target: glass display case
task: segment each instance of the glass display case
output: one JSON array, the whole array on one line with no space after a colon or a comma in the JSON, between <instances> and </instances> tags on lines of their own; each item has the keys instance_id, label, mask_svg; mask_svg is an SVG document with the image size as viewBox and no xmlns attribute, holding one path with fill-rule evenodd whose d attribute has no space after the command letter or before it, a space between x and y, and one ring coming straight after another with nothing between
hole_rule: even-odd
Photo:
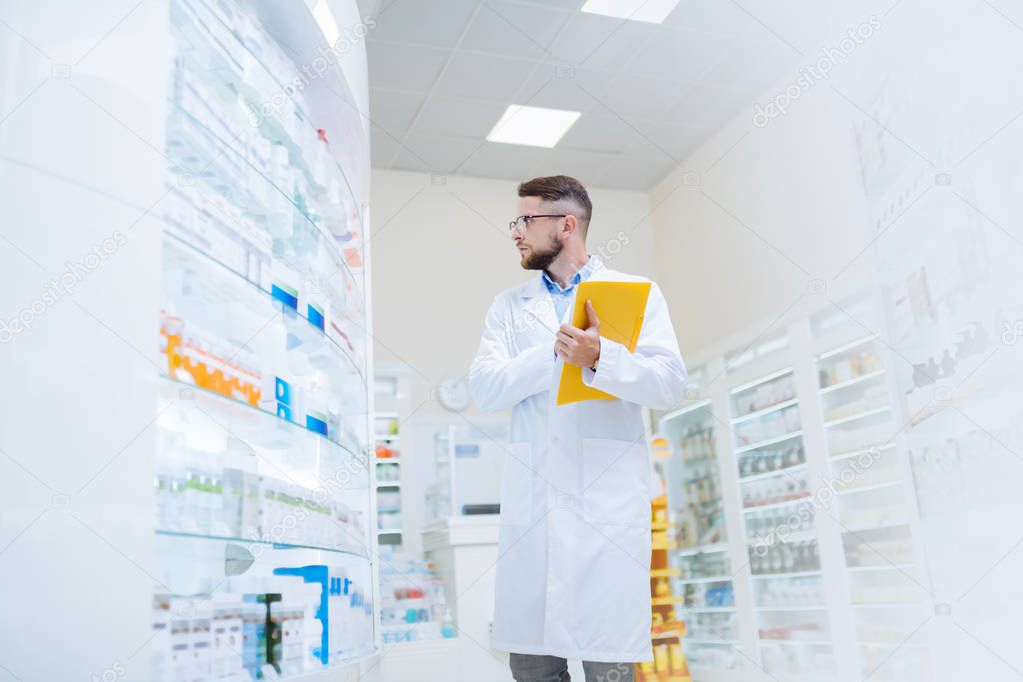
<instances>
[{"instance_id":1,"label":"glass display case","mask_svg":"<svg viewBox=\"0 0 1023 682\"><path fill-rule=\"evenodd\" d=\"M914 514L911 484L904 476L908 470L897 437L901 428L897 422L884 341L875 333L864 334L863 322L852 322L848 314L828 310L811 319L812 332L825 343L843 338L841 343L816 354L815 366L829 478L836 496L832 509L841 538L857 663L864 676L886 662L877 679L887 679L898 670L897 679L926 679L926 637L918 628L926 615L924 577L919 573L911 522ZM868 298L859 298L846 302L844 308L872 327L879 314Z\"/></svg>"},{"instance_id":2,"label":"glass display case","mask_svg":"<svg viewBox=\"0 0 1023 682\"><path fill-rule=\"evenodd\" d=\"M682 598L677 607L678 619L685 623L682 645L692 669L734 669L738 664L738 654L733 650L739 639L732 569L728 552L725 510L718 459L712 401L703 399L662 416L659 421L659 432L669 442L673 452L666 464L667 494L677 530L678 547L673 556L674 592ZM705 382L705 369L693 367L690 371L690 384L698 386Z\"/></svg>"},{"instance_id":3,"label":"glass display case","mask_svg":"<svg viewBox=\"0 0 1023 682\"><path fill-rule=\"evenodd\" d=\"M244 12L232 3L197 0L172 0L169 4L172 45L165 151L170 164L165 204L159 341L161 357L155 485L154 633L151 680L295 677L362 658L376 650L373 561L374 502L387 493L373 491L364 271L360 209L329 141L333 131L313 128L302 90L292 87L299 67L261 24L259 2Z\"/></svg>"},{"instance_id":4,"label":"glass display case","mask_svg":"<svg viewBox=\"0 0 1023 682\"><path fill-rule=\"evenodd\" d=\"M813 501L816 488L811 478L804 436L804 417L800 402L797 372L791 364L793 352L792 341L786 329L753 342L749 347L725 356L729 382L726 400L728 406L738 493L752 603L752 633L762 670L779 679L799 678L813 671L832 676L837 668L816 526L817 509Z\"/></svg>"}]
</instances>

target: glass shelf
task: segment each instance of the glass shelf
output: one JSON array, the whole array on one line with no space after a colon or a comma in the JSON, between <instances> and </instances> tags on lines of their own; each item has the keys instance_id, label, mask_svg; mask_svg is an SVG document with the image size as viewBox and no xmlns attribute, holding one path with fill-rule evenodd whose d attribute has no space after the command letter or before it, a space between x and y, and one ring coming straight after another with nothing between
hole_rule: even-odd
<instances>
[{"instance_id":1,"label":"glass shelf","mask_svg":"<svg viewBox=\"0 0 1023 682\"><path fill-rule=\"evenodd\" d=\"M210 390L161 374L161 400L165 402L161 407L179 406L192 404L210 419L214 419L210 412L223 418L232 432L255 446L272 450L292 448L297 443L311 453L319 452L325 444L340 451L340 457L351 460L367 477L364 487L368 488L368 460L355 449L300 424L283 418L271 412Z\"/></svg>"},{"instance_id":2,"label":"glass shelf","mask_svg":"<svg viewBox=\"0 0 1023 682\"><path fill-rule=\"evenodd\" d=\"M314 346L323 345L323 349L317 346L310 354L320 357L332 347L336 355L356 372L365 384L366 380L358 360L352 354L355 349L345 349L326 329L322 329L306 315L285 305L273 297L273 292L248 278L244 274L174 233L165 231L165 235L173 241L171 248L164 251L170 254L169 262L178 268L190 267L201 268L201 264L185 260L179 250L189 253L196 259L208 261L230 277L219 277L218 281L224 282L239 294L239 301L261 316L280 314L279 322L287 326L287 332ZM226 283L227 279L238 278L235 282Z\"/></svg>"},{"instance_id":3,"label":"glass shelf","mask_svg":"<svg viewBox=\"0 0 1023 682\"><path fill-rule=\"evenodd\" d=\"M178 142L168 146L168 152L180 171L193 175L208 184L214 192L227 196L239 209L254 210L256 215L261 215L259 209L276 209L276 213L285 216L277 220L283 225L289 221L280 206L272 206L273 197L265 197L238 182L240 176L255 174L273 191L289 204L288 211L299 215L308 230L312 231L332 247L323 251L331 256L336 272L342 272L361 290L363 284L341 255L334 238L327 234L293 193L278 185L238 150L212 131L179 103L169 98L168 106L179 115L168 119L168 136ZM222 158L221 154L208 159L208 149L211 145L227 152L229 160L234 162L234 170L210 171L218 168L217 162ZM187 185L187 181L183 178L179 184Z\"/></svg>"},{"instance_id":4,"label":"glass shelf","mask_svg":"<svg viewBox=\"0 0 1023 682\"><path fill-rule=\"evenodd\" d=\"M167 363L166 375L205 388L231 383L222 390L252 406L287 415L356 450L368 443L368 411L367 384L357 365L323 333L249 282L207 260L195 258L174 242L167 241L164 250L162 332L162 351Z\"/></svg>"},{"instance_id":5,"label":"glass shelf","mask_svg":"<svg viewBox=\"0 0 1023 682\"><path fill-rule=\"evenodd\" d=\"M300 167L312 178L312 171L301 154L302 150L282 123L274 116L267 116L259 110L265 106L272 106L275 99L295 90L292 82L298 73L290 62L282 67L288 74L278 74L238 36L235 30L227 24L222 16L202 1L179 0L179 4L190 12L187 17L180 11L172 15L177 30L195 39L188 42L192 51L208 45L201 55L208 60L199 66L212 75L221 74L220 81L223 88L232 90L242 97L259 117L261 127L268 125L276 141L286 145L292 153L297 153ZM305 113L294 99L289 97L290 104L298 109L293 113L304 133L317 133ZM354 196L348 178L340 164L333 159L332 163L350 198ZM226 42L221 41L211 26L215 24L230 35L231 39ZM359 225L364 224L361 209L353 199L351 203L356 213Z\"/></svg>"},{"instance_id":6,"label":"glass shelf","mask_svg":"<svg viewBox=\"0 0 1023 682\"><path fill-rule=\"evenodd\" d=\"M277 542L260 539L209 535L167 530L155 529L156 536L173 537L242 544L268 546L276 550L311 550L349 555L369 559L369 554L351 549Z\"/></svg>"}]
</instances>

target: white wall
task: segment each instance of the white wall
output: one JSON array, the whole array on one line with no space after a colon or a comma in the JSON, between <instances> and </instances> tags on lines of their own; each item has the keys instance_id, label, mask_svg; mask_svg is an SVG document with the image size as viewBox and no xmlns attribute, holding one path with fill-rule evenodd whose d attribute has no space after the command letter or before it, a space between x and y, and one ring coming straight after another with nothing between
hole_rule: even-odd
<instances>
[{"instance_id":1,"label":"white wall","mask_svg":"<svg viewBox=\"0 0 1023 682\"><path fill-rule=\"evenodd\" d=\"M835 110L835 97L820 86L793 103L787 115L773 120L760 129L752 125L752 109L737 116L700 147L681 167L651 190L656 273L667 296L683 353L690 355L756 324L764 329L791 306L795 312L811 298L810 282L821 279L831 296L864 280L869 253L835 277L870 241L856 154L845 114ZM771 93L784 91L783 80Z\"/></svg>"},{"instance_id":2,"label":"white wall","mask_svg":"<svg viewBox=\"0 0 1023 682\"><path fill-rule=\"evenodd\" d=\"M515 215L517 183L510 181L373 169L371 199L374 219L369 237L373 251L373 275L375 358L377 365L408 365L412 370L412 408L428 414L444 411L431 397L431 389L444 377L464 377L477 348L484 316L495 294L538 274L520 269L519 257L508 234L507 222ZM647 193L589 188L595 211L587 240L591 253L604 252L603 260L609 267L647 276L654 276L651 228Z\"/></svg>"}]
</instances>

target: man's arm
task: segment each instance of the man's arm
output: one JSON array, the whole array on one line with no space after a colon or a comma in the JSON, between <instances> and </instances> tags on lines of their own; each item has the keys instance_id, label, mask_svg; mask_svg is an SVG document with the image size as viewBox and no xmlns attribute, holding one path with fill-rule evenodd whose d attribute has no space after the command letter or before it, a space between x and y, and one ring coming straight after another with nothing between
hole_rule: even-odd
<instances>
[{"instance_id":1,"label":"man's arm","mask_svg":"<svg viewBox=\"0 0 1023 682\"><path fill-rule=\"evenodd\" d=\"M584 384L611 394L619 398L655 409L666 410L677 406L682 400L688 379L688 375L679 351L677 339L670 318L666 301L655 283L651 287L643 324L635 352L631 353L624 345L601 337L598 364L596 372L589 368L582 368L582 377Z\"/></svg>"},{"instance_id":2,"label":"man's arm","mask_svg":"<svg viewBox=\"0 0 1023 682\"><path fill-rule=\"evenodd\" d=\"M479 348L469 373L469 386L472 397L479 408L487 412L498 411L511 407L530 396L551 389L553 364L555 360L550 347L536 346L523 350L513 357L509 354L507 340L511 329L506 301L497 296L488 311Z\"/></svg>"}]
</instances>

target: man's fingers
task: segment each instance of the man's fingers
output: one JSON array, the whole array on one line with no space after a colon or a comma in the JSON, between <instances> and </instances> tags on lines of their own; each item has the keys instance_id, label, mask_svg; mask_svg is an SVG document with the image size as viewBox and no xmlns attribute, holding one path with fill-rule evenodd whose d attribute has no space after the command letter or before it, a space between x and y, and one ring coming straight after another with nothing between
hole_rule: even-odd
<instances>
[{"instance_id":1,"label":"man's fingers","mask_svg":"<svg viewBox=\"0 0 1023 682\"><path fill-rule=\"evenodd\" d=\"M585 306L587 314L588 328L599 327L599 320L593 307L590 300L587 300Z\"/></svg>"},{"instance_id":2,"label":"man's fingers","mask_svg":"<svg viewBox=\"0 0 1023 682\"><path fill-rule=\"evenodd\" d=\"M556 336L556 340L567 343L577 340L572 336L560 330Z\"/></svg>"},{"instance_id":3,"label":"man's fingers","mask_svg":"<svg viewBox=\"0 0 1023 682\"><path fill-rule=\"evenodd\" d=\"M559 327L559 333L563 333L570 337L573 337L578 334L582 332L582 330L569 324L565 323Z\"/></svg>"}]
</instances>

